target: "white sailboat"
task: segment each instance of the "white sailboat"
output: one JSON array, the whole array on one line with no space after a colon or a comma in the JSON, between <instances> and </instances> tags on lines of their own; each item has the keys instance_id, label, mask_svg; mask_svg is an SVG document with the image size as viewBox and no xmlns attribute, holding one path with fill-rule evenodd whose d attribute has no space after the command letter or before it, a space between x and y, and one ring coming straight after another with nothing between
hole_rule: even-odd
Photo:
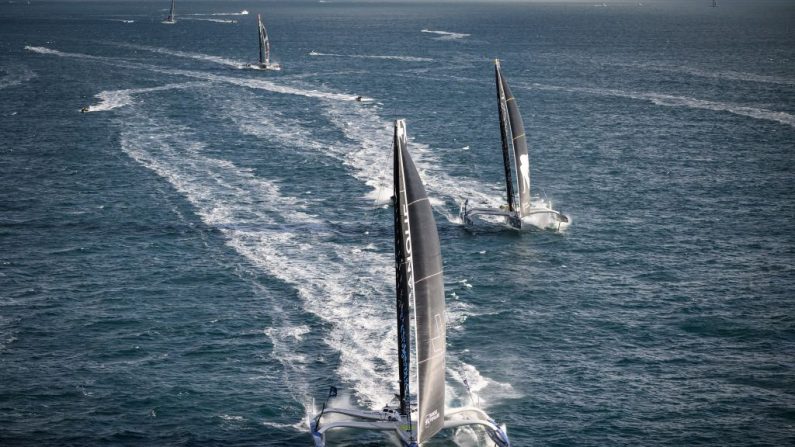
<instances>
[{"instance_id":1,"label":"white sailboat","mask_svg":"<svg viewBox=\"0 0 795 447\"><path fill-rule=\"evenodd\" d=\"M247 64L248 69L249 68L264 70L272 70L277 71L281 70L281 66L277 63L272 63L270 56L270 43L267 31L261 19L261 15L257 14L258 29L259 51L259 62L255 64Z\"/></svg>"},{"instance_id":2,"label":"white sailboat","mask_svg":"<svg viewBox=\"0 0 795 447\"><path fill-rule=\"evenodd\" d=\"M397 120L394 127L393 149L394 155L394 211L395 233L397 331L399 391L394 405L387 405L380 411L373 411L328 407L328 400L309 423L315 447L326 447L326 435L332 430L349 429L384 431L394 433L404 447L418 447L443 429L468 425L482 428L484 436L500 447L511 447L504 426L500 427L483 411L477 407L445 408L445 364L446 340L444 287L440 243L432 210L422 182L407 149L405 120ZM329 393L329 399L336 397L336 388L332 387ZM412 367L411 361L416 361L416 367Z\"/></svg>"},{"instance_id":3,"label":"white sailboat","mask_svg":"<svg viewBox=\"0 0 795 447\"><path fill-rule=\"evenodd\" d=\"M472 226L477 215L502 216L513 228L520 229L528 225L538 226L538 217L546 216L545 226L554 226L559 229L561 223L567 223L570 219L565 215L552 209L551 203L536 199L536 207L532 204L529 157L524 125L517 103L502 73L499 60L495 60L495 73L503 157L506 181L507 204L498 209L484 208L471 208L466 200L460 212L463 223ZM512 180L515 173L516 183ZM514 191L518 189L518 196Z\"/></svg>"},{"instance_id":4,"label":"white sailboat","mask_svg":"<svg viewBox=\"0 0 795 447\"><path fill-rule=\"evenodd\" d=\"M175 16L175 0L172 0L169 14L166 19L161 23L165 24L174 24L176 23Z\"/></svg>"}]
</instances>

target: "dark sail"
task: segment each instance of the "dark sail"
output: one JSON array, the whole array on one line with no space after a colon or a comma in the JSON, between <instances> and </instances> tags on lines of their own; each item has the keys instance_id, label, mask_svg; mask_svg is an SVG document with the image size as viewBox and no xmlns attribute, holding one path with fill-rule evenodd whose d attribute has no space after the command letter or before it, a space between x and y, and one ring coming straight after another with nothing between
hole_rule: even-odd
<instances>
[{"instance_id":1,"label":"dark sail","mask_svg":"<svg viewBox=\"0 0 795 447\"><path fill-rule=\"evenodd\" d=\"M520 216L527 215L531 208L531 199L529 165L529 159L524 124L518 106L504 77L501 72L499 60L495 60L495 68L499 84L498 89L498 94L501 87L504 98L504 103L507 111L510 127L516 176L519 195L519 210Z\"/></svg>"},{"instance_id":2,"label":"dark sail","mask_svg":"<svg viewBox=\"0 0 795 447\"><path fill-rule=\"evenodd\" d=\"M171 5L170 12L166 20L170 22L173 22L175 19L175 0L172 0Z\"/></svg>"},{"instance_id":3,"label":"dark sail","mask_svg":"<svg viewBox=\"0 0 795 447\"><path fill-rule=\"evenodd\" d=\"M502 147L505 175L506 183L507 203L509 211L515 211L515 194L514 196L511 162L510 148L508 138L507 110L504 92L502 86L502 78L499 65L499 60L495 60L495 76L498 101L498 109Z\"/></svg>"},{"instance_id":4,"label":"dark sail","mask_svg":"<svg viewBox=\"0 0 795 447\"><path fill-rule=\"evenodd\" d=\"M395 124L394 148L395 166L396 253L398 290L398 329L400 361L401 395L401 406L405 408L409 396L407 374L410 370L408 353L401 350L406 346L401 331L405 332L408 325L405 319L405 304L411 304L414 311L417 370L417 443L423 443L443 428L445 396L445 353L446 349L444 292L440 246L437 230L431 207L418 172L406 148L405 120L398 120Z\"/></svg>"}]
</instances>

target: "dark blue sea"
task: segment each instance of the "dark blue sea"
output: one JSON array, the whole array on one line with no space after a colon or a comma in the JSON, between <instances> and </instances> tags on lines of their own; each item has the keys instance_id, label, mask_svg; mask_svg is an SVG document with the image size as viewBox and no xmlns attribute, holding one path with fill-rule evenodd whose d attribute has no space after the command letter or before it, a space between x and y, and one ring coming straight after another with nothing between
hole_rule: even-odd
<instances>
[{"instance_id":1,"label":"dark blue sea","mask_svg":"<svg viewBox=\"0 0 795 447\"><path fill-rule=\"evenodd\" d=\"M507 427L515 446L795 446L795 2L780 0L675 0L484 3L317 1L177 1L177 24L163 25L169 1L48 2L16 0L0 4L0 446L309 446L306 420L334 384L349 406L379 409L397 392L391 192L392 120L406 118L410 148L434 205L444 259L448 329L447 397L450 407L469 403L465 379L479 405ZM562 230L515 231L496 223L465 229L458 218L459 205L469 197L498 206L505 200L493 64L498 57L525 119L534 191L572 218ZM245 69L257 58L256 13L262 13L281 72ZM343 446L395 446L387 436L342 432L330 438ZM470 431L443 432L429 446L476 446Z\"/></svg>"}]
</instances>

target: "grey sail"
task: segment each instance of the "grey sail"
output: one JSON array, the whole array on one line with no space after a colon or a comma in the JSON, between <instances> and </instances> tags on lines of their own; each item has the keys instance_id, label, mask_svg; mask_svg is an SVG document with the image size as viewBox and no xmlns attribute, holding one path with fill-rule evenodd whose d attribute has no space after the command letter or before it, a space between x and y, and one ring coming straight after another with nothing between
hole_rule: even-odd
<instances>
[{"instance_id":1,"label":"grey sail","mask_svg":"<svg viewBox=\"0 0 795 447\"><path fill-rule=\"evenodd\" d=\"M170 22L174 22L175 20L175 0L172 0L169 14L166 20Z\"/></svg>"},{"instance_id":2,"label":"grey sail","mask_svg":"<svg viewBox=\"0 0 795 447\"><path fill-rule=\"evenodd\" d=\"M531 200L529 160L524 124L516 101L501 71L499 60L495 60L495 67L498 83L498 91L501 103L507 111L508 121L510 125L511 141L511 145L513 148L513 161L516 174L519 197L519 203L518 210L521 217L529 214L531 207Z\"/></svg>"},{"instance_id":3,"label":"grey sail","mask_svg":"<svg viewBox=\"0 0 795 447\"><path fill-rule=\"evenodd\" d=\"M399 335L402 315L401 305L409 304L413 308L414 320L414 343L416 347L417 375L417 401L416 442L423 443L444 427L445 381L445 356L446 348L444 291L440 245L436 226L431 207L418 172L407 150L405 122L399 119L395 124L394 148L395 170L396 245L400 243L400 249L396 250L398 281L398 328ZM410 370L408 362L410 358L407 354L401 361L400 373L402 382ZM406 405L409 393L401 383L401 406ZM399 339L399 350L403 348L403 339ZM408 326L403 319L404 329ZM413 381L406 379L406 385Z\"/></svg>"},{"instance_id":4,"label":"grey sail","mask_svg":"<svg viewBox=\"0 0 795 447\"><path fill-rule=\"evenodd\" d=\"M270 47L268 35L266 29L261 20L260 14L257 15L258 22L259 44L259 60L260 64L265 65L269 65L270 61Z\"/></svg>"}]
</instances>

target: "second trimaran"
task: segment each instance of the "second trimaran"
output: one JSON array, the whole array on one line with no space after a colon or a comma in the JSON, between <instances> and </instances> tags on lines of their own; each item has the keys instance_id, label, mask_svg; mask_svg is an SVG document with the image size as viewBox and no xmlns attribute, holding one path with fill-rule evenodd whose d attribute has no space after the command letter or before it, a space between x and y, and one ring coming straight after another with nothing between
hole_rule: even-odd
<instances>
[{"instance_id":1,"label":"second trimaran","mask_svg":"<svg viewBox=\"0 0 795 447\"><path fill-rule=\"evenodd\" d=\"M394 405L387 405L380 411L327 407L328 400L309 423L316 447L325 447L328 432L337 429L352 429L394 432L403 447L418 447L444 428L454 428L468 425L482 428L488 438L499 447L510 447L510 442L504 426L500 426L478 407L445 408L445 366L446 340L444 287L440 243L431 206L417 170L408 152L405 120L395 121L393 142L394 164L394 211L396 286L397 350L399 379L397 401ZM328 398L336 397L336 388L332 387Z\"/></svg>"},{"instance_id":2,"label":"second trimaran","mask_svg":"<svg viewBox=\"0 0 795 447\"><path fill-rule=\"evenodd\" d=\"M528 222L530 217L536 215L547 215L552 224L559 228L561 223L567 223L570 219L565 215L552 209L549 203L534 207L531 203L530 164L524 125L517 103L502 73L499 59L495 61L495 73L503 157L506 182L507 205L499 209L485 208L470 208L467 200L461 210L461 217L465 224L470 225L474 223L474 217L480 215L503 216L511 226L517 229L522 229ZM513 179L513 172L516 176L516 184ZM515 186L518 191L518 197L514 190Z\"/></svg>"},{"instance_id":3,"label":"second trimaran","mask_svg":"<svg viewBox=\"0 0 795 447\"><path fill-rule=\"evenodd\" d=\"M257 15L259 48L259 62L255 64L248 64L247 67L251 68L267 70L281 70L281 66L277 63L272 63L270 57L270 40L266 29L261 19L261 15Z\"/></svg>"},{"instance_id":4,"label":"second trimaran","mask_svg":"<svg viewBox=\"0 0 795 447\"><path fill-rule=\"evenodd\" d=\"M175 14L175 0L172 0L171 3L169 14L165 20L161 23L168 24L174 24L176 23Z\"/></svg>"}]
</instances>

